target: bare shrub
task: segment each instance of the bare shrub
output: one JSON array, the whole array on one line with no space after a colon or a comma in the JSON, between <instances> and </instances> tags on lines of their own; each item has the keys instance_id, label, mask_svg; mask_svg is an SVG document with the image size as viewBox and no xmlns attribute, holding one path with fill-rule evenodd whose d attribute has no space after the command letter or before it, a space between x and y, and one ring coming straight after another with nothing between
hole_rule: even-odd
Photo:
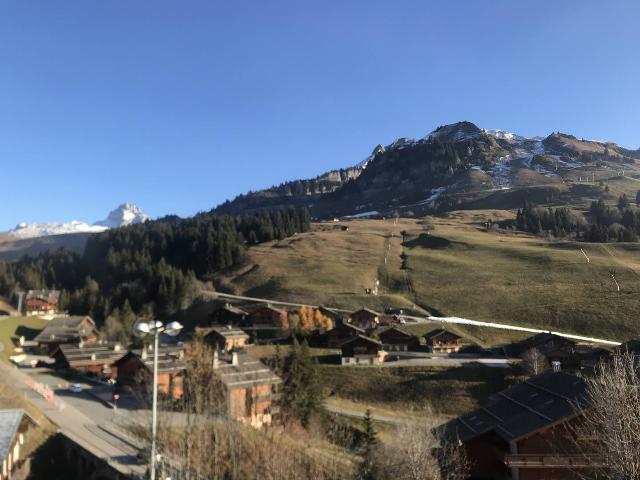
<instances>
[{"instance_id":1,"label":"bare shrub","mask_svg":"<svg viewBox=\"0 0 640 480\"><path fill-rule=\"evenodd\" d=\"M531 375L537 375L541 373L546 370L549 366L545 356L536 348L533 348L526 351L523 356L523 364L527 372Z\"/></svg>"}]
</instances>

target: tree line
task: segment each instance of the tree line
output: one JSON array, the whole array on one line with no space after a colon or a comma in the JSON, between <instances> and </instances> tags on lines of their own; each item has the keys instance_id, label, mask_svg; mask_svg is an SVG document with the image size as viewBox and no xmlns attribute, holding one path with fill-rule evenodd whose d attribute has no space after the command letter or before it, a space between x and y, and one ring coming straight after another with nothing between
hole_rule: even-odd
<instances>
[{"instance_id":1,"label":"tree line","mask_svg":"<svg viewBox=\"0 0 640 480\"><path fill-rule=\"evenodd\" d=\"M213 273L241 262L247 247L253 244L285 238L295 233L309 231L311 217L306 209L292 209L263 211L251 215L233 216L221 216L205 213L180 221L155 221L104 231L89 238L81 256L64 249L42 253L34 257L26 256L14 263L0 261L0 294L8 296L30 289L61 289L61 308L77 314L88 314L100 321L111 313L131 312L146 315L168 316L187 306L192 299L197 279L206 280Z\"/></svg>"}]
</instances>

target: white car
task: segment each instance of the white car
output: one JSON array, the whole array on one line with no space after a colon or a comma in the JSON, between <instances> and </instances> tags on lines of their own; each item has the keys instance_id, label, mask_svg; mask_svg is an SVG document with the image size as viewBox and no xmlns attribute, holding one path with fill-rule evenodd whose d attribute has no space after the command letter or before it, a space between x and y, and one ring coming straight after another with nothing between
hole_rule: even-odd
<instances>
[{"instance_id":1,"label":"white car","mask_svg":"<svg viewBox=\"0 0 640 480\"><path fill-rule=\"evenodd\" d=\"M75 384L71 384L69 387L69 390L74 393L78 393L82 392L82 387L80 384L76 383Z\"/></svg>"}]
</instances>

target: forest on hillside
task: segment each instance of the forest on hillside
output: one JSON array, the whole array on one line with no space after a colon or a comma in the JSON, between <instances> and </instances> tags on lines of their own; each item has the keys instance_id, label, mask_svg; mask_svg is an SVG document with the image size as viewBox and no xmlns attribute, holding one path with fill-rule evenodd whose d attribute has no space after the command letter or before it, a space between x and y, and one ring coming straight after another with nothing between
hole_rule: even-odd
<instances>
[{"instance_id":1,"label":"forest on hillside","mask_svg":"<svg viewBox=\"0 0 640 480\"><path fill-rule=\"evenodd\" d=\"M155 221L109 230L90 237L81 256L64 249L43 253L35 257L25 257L14 263L0 261L0 295L10 297L21 291L44 288L61 290L61 307L73 314L88 314L100 321L108 317L130 321L133 314L166 317L188 306L194 295L196 280L206 280L215 271L232 266L241 261L246 248L254 244L284 238L310 229L310 218L307 209L292 209L264 211L252 215L234 216L219 216L207 213L177 222Z\"/></svg>"},{"instance_id":2,"label":"forest on hillside","mask_svg":"<svg viewBox=\"0 0 640 480\"><path fill-rule=\"evenodd\" d=\"M565 207L555 208L543 208L527 202L523 207L517 211L515 226L519 230L537 234L548 234L558 238L572 236L581 241L604 243L609 242L637 242L640 235L640 208L633 208L625 193L618 198L617 207L611 207L605 204L603 200L592 201L586 218L581 215L577 215L570 209ZM636 207L640 206L640 190L636 197Z\"/></svg>"}]
</instances>

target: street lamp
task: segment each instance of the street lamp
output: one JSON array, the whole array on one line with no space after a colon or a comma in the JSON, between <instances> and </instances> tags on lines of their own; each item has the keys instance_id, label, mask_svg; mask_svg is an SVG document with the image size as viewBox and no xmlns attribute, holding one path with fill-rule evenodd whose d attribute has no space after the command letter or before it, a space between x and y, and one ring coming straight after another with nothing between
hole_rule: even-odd
<instances>
[{"instance_id":1,"label":"street lamp","mask_svg":"<svg viewBox=\"0 0 640 480\"><path fill-rule=\"evenodd\" d=\"M152 320L148 322L142 321L137 321L133 326L134 334L138 337L142 338L154 335L153 376L153 390L152 413L152 432L151 449L150 472L150 479L155 480L156 459L157 413L157 394L158 386L157 381L159 338L160 333L164 333L170 336L175 336L179 334L183 327L179 322L175 321L171 322L166 325L157 320Z\"/></svg>"}]
</instances>

